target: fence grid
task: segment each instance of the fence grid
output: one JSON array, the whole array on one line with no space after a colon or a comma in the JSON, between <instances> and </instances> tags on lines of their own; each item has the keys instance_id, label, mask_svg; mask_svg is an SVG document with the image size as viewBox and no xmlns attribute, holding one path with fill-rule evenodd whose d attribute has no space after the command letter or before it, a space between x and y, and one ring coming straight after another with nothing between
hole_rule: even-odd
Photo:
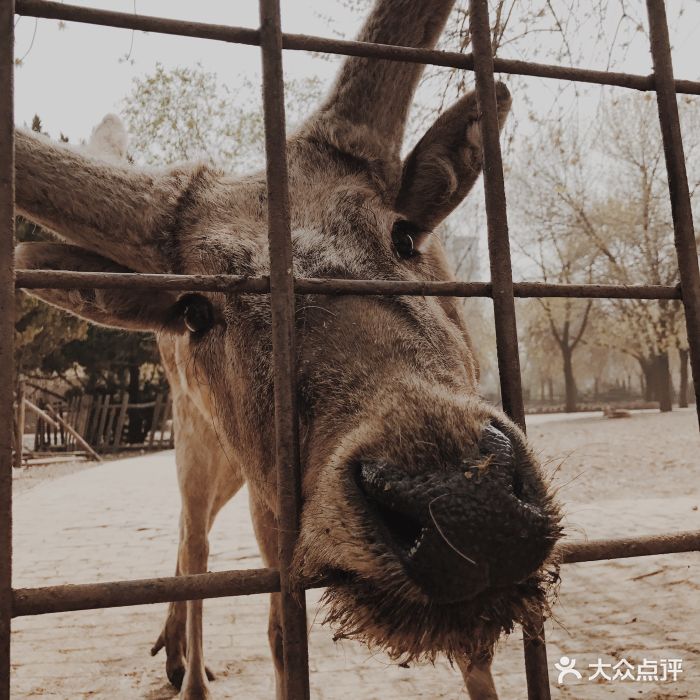
<instances>
[{"instance_id":1,"label":"fence grid","mask_svg":"<svg viewBox=\"0 0 700 700\"><path fill-rule=\"evenodd\" d=\"M474 53L466 54L281 33L280 0L259 0L260 26L259 30L120 13L41 0L4 0L0 5L0 126L0 700L10 698L10 647L11 617L161 602L266 593L281 594L284 666L283 683L286 700L309 699L309 672L304 590L295 590L289 576L300 512L300 472L295 397L294 294L402 295L491 297L494 304L499 370L504 409L523 429L525 425L518 351L515 297L680 299L684 307L699 425L700 421L700 274L676 98L677 93L700 95L700 82L674 79L664 0L647 0L654 74L642 76L492 58L487 0L470 0L470 27ZM275 395L275 449L278 479L279 569L240 570L184 576L21 589L12 589L12 435L14 288L135 288L269 294L271 301ZM14 201L13 35L15 10L18 14L260 46L263 69L263 103L266 142L270 277L247 278L230 275L167 275L13 270ZM285 140L283 50L302 50L412 62L474 70L482 124L485 188L491 283L315 279L293 278ZM572 285L513 282L494 86L494 71L656 91L669 185L680 280L679 286L631 285ZM631 535L625 538L558 545L564 563L694 551L700 550L700 531L649 537ZM524 630L528 700L549 700L550 694L542 619L532 619Z\"/></svg>"}]
</instances>

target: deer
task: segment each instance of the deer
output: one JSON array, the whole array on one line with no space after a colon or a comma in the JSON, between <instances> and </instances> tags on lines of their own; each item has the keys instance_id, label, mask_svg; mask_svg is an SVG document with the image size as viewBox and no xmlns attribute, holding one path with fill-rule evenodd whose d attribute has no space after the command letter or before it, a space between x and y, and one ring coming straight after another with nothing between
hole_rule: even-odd
<instances>
[{"instance_id":1,"label":"deer","mask_svg":"<svg viewBox=\"0 0 700 700\"><path fill-rule=\"evenodd\" d=\"M490 669L495 642L551 600L561 513L550 483L522 431L502 411L479 396L477 359L459 300L447 297L322 295L296 296L296 366L302 475L302 510L291 576L300 587L329 580L324 597L327 620L341 637L358 640L400 661L432 661L441 653L460 668L471 700L498 698ZM470 191L483 169L479 107L472 91L441 114L404 159L401 154L408 113L423 65L348 57L323 103L287 140L294 274L300 277L429 281L454 279L436 228ZM266 180L261 172L237 178L209 163L195 162L148 170L126 163L126 133L113 114L99 126L85 151L16 129L16 212L54 233L57 240L20 244L15 251L17 268L80 271L265 276L269 271ZM155 334L173 395L176 467L182 499L176 576L207 571L208 533L219 510L247 483L254 529L265 565L277 568L277 512L274 448L270 302L266 294L184 293L130 289L32 290L41 299L97 324ZM210 698L212 674L205 664L202 645L202 601L172 602L152 653L166 649L166 674L184 700ZM435 47L454 0L376 0L357 40L425 48ZM280 594L272 594L268 629L278 698L283 697ZM512 106L508 88L497 82L495 96L501 126Z\"/></svg>"}]
</instances>

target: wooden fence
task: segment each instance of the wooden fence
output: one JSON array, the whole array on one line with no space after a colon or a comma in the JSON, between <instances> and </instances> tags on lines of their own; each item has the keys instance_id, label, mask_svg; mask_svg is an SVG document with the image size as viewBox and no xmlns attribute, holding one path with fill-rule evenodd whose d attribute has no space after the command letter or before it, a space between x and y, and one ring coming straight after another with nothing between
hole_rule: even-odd
<instances>
[{"instance_id":1,"label":"wooden fence","mask_svg":"<svg viewBox=\"0 0 700 700\"><path fill-rule=\"evenodd\" d=\"M25 428L34 424L34 439L33 450L35 454L92 452L101 454L130 449L161 449L172 448L174 444L172 416L172 403L168 392L159 392L154 401L141 403L130 403L126 393L117 396L103 395L80 395L64 401L51 392L40 390L29 401L23 385L18 392L15 411L15 452L25 434ZM20 460L15 458L15 464L19 466Z\"/></svg>"}]
</instances>

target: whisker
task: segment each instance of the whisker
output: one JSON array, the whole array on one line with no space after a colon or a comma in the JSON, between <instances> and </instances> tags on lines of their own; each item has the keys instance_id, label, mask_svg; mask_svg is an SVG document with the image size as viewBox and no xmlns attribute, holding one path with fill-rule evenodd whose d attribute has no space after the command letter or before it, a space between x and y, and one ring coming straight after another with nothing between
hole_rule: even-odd
<instances>
[{"instance_id":1,"label":"whisker","mask_svg":"<svg viewBox=\"0 0 700 700\"><path fill-rule=\"evenodd\" d=\"M429 514L438 532L446 544L463 559L475 566L477 565L475 561L470 558L462 552L450 541L441 528L436 519L433 513L432 508L433 503L449 494L443 494L436 497L431 500L428 505Z\"/></svg>"}]
</instances>

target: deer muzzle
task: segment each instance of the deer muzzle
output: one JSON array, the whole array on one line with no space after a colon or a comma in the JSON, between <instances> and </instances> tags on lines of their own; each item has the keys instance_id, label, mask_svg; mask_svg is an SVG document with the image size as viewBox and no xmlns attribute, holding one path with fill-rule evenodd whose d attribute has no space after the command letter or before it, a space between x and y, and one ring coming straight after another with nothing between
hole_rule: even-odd
<instances>
[{"instance_id":1,"label":"deer muzzle","mask_svg":"<svg viewBox=\"0 0 700 700\"><path fill-rule=\"evenodd\" d=\"M452 467L411 474L397 466L375 461L362 461L357 466L356 479L374 523L386 544L402 562L408 576L436 603L447 603L471 600L487 589L505 588L524 580L541 566L550 553L559 533L558 524L533 494L538 491L527 487L531 472L527 469L509 437L496 426L490 424L483 430L477 456Z\"/></svg>"}]
</instances>

